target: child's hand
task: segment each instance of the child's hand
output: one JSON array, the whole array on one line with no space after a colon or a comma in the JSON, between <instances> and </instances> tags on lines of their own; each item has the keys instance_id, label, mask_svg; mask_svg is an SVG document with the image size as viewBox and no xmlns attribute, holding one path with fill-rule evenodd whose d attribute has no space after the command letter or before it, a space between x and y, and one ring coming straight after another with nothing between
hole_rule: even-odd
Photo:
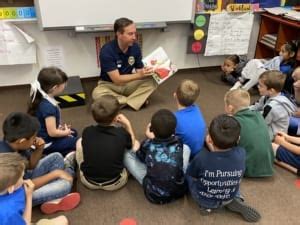
<instances>
[{"instance_id":1,"label":"child's hand","mask_svg":"<svg viewBox=\"0 0 300 225\"><path fill-rule=\"evenodd\" d=\"M55 170L57 174L57 177L68 181L72 183L73 182L73 178L70 174L63 170Z\"/></svg>"},{"instance_id":2,"label":"child's hand","mask_svg":"<svg viewBox=\"0 0 300 225\"><path fill-rule=\"evenodd\" d=\"M36 137L33 143L33 146L37 149L43 149L44 148L45 142L42 138L38 137Z\"/></svg>"},{"instance_id":3,"label":"child's hand","mask_svg":"<svg viewBox=\"0 0 300 225\"><path fill-rule=\"evenodd\" d=\"M279 131L278 133L277 131L277 136L280 136L285 138L286 139L288 135L285 133L281 131Z\"/></svg>"},{"instance_id":4,"label":"child's hand","mask_svg":"<svg viewBox=\"0 0 300 225\"><path fill-rule=\"evenodd\" d=\"M132 150L135 152L139 150L140 146L140 142L137 140L135 140L134 144L133 142Z\"/></svg>"},{"instance_id":5,"label":"child's hand","mask_svg":"<svg viewBox=\"0 0 300 225\"><path fill-rule=\"evenodd\" d=\"M27 196L31 196L33 192L35 186L33 182L29 179L28 180L24 180L23 183L26 195Z\"/></svg>"},{"instance_id":6,"label":"child's hand","mask_svg":"<svg viewBox=\"0 0 300 225\"><path fill-rule=\"evenodd\" d=\"M280 145L285 142L285 137L277 134L274 139L274 141L275 143Z\"/></svg>"},{"instance_id":7,"label":"child's hand","mask_svg":"<svg viewBox=\"0 0 300 225\"><path fill-rule=\"evenodd\" d=\"M118 116L117 114L116 120L117 122L125 126L126 127L130 126L130 122L127 117L123 114L119 114Z\"/></svg>"},{"instance_id":8,"label":"child's hand","mask_svg":"<svg viewBox=\"0 0 300 225\"><path fill-rule=\"evenodd\" d=\"M75 132L71 130L71 125L63 124L65 125L61 126L61 130L63 130L66 136L73 136L71 135Z\"/></svg>"},{"instance_id":9,"label":"child's hand","mask_svg":"<svg viewBox=\"0 0 300 225\"><path fill-rule=\"evenodd\" d=\"M150 139L153 139L155 136L153 132L151 131L150 130L151 124L150 122L147 126L145 133L146 137Z\"/></svg>"}]
</instances>

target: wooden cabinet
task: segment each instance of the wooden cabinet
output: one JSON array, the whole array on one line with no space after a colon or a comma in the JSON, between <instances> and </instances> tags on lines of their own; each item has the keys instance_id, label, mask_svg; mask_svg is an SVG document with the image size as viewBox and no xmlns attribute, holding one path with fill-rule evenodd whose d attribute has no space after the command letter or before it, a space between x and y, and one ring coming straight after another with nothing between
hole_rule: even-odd
<instances>
[{"instance_id":1,"label":"wooden cabinet","mask_svg":"<svg viewBox=\"0 0 300 225\"><path fill-rule=\"evenodd\" d=\"M281 47L285 43L292 40L300 40L300 22L287 19L281 16L277 16L266 13L261 14L261 23L259 33L255 54L255 58L271 58L278 55ZM300 48L297 55L298 65L300 61Z\"/></svg>"}]
</instances>

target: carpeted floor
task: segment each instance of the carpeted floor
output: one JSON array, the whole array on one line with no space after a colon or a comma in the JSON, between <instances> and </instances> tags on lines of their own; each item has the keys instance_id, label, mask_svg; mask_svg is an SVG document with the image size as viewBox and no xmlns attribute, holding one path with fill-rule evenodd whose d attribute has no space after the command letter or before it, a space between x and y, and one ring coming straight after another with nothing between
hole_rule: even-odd
<instances>
[{"instance_id":1,"label":"carpeted floor","mask_svg":"<svg viewBox=\"0 0 300 225\"><path fill-rule=\"evenodd\" d=\"M129 217L135 219L138 225L170 225L205 224L210 225L229 224L233 225L246 224L240 216L223 210L208 216L201 216L198 208L189 195L173 203L161 206L151 204L145 199L142 188L131 176L128 183L123 189L115 192L92 191L85 188L77 181L76 189L81 193L82 200L78 208L64 214L69 218L70 224L75 225L118 225L122 219ZM218 76L220 72L218 68L206 68L204 69L182 70L160 86L150 99L150 105L137 112L126 108L121 111L131 120L137 136L141 141L144 137L144 130L153 113L159 109L167 108L175 112L176 108L173 93L182 79L194 79L200 86L201 92L197 102L201 107L201 109L208 124L214 116L223 113L223 95L229 88L220 81ZM297 177L276 166L274 178L262 179L244 179L241 185L241 192L245 198L246 202L255 207L262 215L261 221L256 224L269 225L292 225L299 224L300 217L297 211L300 200L299 189L295 184ZM29 93L29 86L17 86L0 88L0 120L1 124L8 113L14 111L25 111ZM84 127L94 122L93 121L89 110L91 90L97 85L97 78L83 81L83 87L88 97L86 106L75 107L61 110L64 122L69 123L81 133ZM33 221L46 216L41 214L39 209L35 208L33 212ZM254 101L259 96L252 95Z\"/></svg>"}]
</instances>

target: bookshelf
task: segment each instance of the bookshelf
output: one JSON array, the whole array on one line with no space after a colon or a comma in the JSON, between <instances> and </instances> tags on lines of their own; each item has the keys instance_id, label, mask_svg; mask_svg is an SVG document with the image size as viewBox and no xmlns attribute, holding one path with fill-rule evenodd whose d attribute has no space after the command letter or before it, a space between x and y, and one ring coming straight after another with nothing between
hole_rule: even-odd
<instances>
[{"instance_id":1,"label":"bookshelf","mask_svg":"<svg viewBox=\"0 0 300 225\"><path fill-rule=\"evenodd\" d=\"M271 58L278 55L280 50L281 46L288 41L294 40L296 39L300 39L300 21L295 21L279 16L274 15L267 13L263 13L261 16L261 21L259 33L255 54L255 58ZM298 51L297 58L298 64L300 64L300 48Z\"/></svg>"}]
</instances>

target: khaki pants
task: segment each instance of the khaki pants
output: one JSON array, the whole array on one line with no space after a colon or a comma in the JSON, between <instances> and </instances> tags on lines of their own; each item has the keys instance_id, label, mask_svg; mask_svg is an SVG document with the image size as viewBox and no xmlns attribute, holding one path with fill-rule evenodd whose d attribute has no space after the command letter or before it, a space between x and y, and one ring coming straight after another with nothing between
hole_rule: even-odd
<instances>
[{"instance_id":1,"label":"khaki pants","mask_svg":"<svg viewBox=\"0 0 300 225\"><path fill-rule=\"evenodd\" d=\"M135 110L139 110L144 103L152 93L156 89L158 85L151 76L141 80L137 80L129 82L123 85L117 85L111 82L105 81L99 81L97 87L93 90L92 97L94 100L104 95L112 95L116 97L121 105L127 105Z\"/></svg>"},{"instance_id":2,"label":"khaki pants","mask_svg":"<svg viewBox=\"0 0 300 225\"><path fill-rule=\"evenodd\" d=\"M83 173L79 167L80 175L80 180L84 186L85 186L90 189L95 190L103 190L112 191L117 190L123 187L127 183L128 179L128 174L126 169L124 168L122 172L120 173L120 177L118 180L114 181L114 178L112 181L108 181L101 183L92 182L92 183L86 179ZM77 143L76 156L76 160L78 165L80 166L83 161L83 153L81 143L81 139L79 139Z\"/></svg>"}]
</instances>

